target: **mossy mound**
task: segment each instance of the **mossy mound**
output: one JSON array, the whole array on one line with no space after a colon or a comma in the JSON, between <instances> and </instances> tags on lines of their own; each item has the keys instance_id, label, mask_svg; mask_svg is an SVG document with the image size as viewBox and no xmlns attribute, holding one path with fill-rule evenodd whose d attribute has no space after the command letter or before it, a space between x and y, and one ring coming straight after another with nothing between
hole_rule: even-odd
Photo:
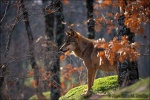
<instances>
[{"instance_id":1,"label":"mossy mound","mask_svg":"<svg viewBox=\"0 0 150 100\"><path fill-rule=\"evenodd\" d=\"M136 99L141 100L150 100L150 78L145 78L147 79L139 79L141 80L136 83L128 87L115 91L109 91L107 95L108 96L103 97L103 99L114 99L112 98L119 99L123 99L121 98L131 100L138 100Z\"/></svg>"},{"instance_id":2,"label":"mossy mound","mask_svg":"<svg viewBox=\"0 0 150 100\"><path fill-rule=\"evenodd\" d=\"M94 82L94 86L92 88L91 96L85 98L85 97L81 96L81 94L85 92L83 91L87 89L87 85L84 85L76 87L70 90L63 96L58 99L61 100L104 100L102 99L107 100L109 99L114 100L120 99L118 100L150 100L150 78L142 79L136 83L130 86L119 90L118 87L117 76L107 76L109 77L100 78L95 80ZM50 92L45 92L43 93L47 100L49 100L50 96ZM30 100L38 100L36 95L35 95L31 97Z\"/></svg>"},{"instance_id":3,"label":"mossy mound","mask_svg":"<svg viewBox=\"0 0 150 100\"><path fill-rule=\"evenodd\" d=\"M117 76L107 76L109 77L100 78L95 80L94 82L94 86L92 88L92 94L96 94L97 92L99 93L103 93L111 89L112 91L112 89L116 89L118 87ZM83 100L88 99L80 95L83 94L85 89L87 89L87 85L82 85L84 86L79 86L74 88L69 91L68 92L68 93L58 99L61 100Z\"/></svg>"}]
</instances>

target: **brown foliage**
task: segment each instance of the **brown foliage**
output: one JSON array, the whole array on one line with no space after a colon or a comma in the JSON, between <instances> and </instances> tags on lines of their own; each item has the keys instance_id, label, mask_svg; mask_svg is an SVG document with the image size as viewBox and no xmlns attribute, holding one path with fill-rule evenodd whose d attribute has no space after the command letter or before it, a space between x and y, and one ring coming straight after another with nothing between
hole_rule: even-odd
<instances>
[{"instance_id":1,"label":"brown foliage","mask_svg":"<svg viewBox=\"0 0 150 100\"><path fill-rule=\"evenodd\" d=\"M36 88L37 88L37 83L34 79L32 82L33 87Z\"/></svg>"},{"instance_id":2,"label":"brown foliage","mask_svg":"<svg viewBox=\"0 0 150 100\"><path fill-rule=\"evenodd\" d=\"M28 74L31 78L34 74L34 73L32 70L28 72Z\"/></svg>"},{"instance_id":3,"label":"brown foliage","mask_svg":"<svg viewBox=\"0 0 150 100\"><path fill-rule=\"evenodd\" d=\"M59 60L63 60L67 57L65 56L69 56L71 52L69 51L68 51L63 54L61 54L59 58L61 59Z\"/></svg>"},{"instance_id":4,"label":"brown foliage","mask_svg":"<svg viewBox=\"0 0 150 100\"><path fill-rule=\"evenodd\" d=\"M63 1L67 6L69 4L69 0L63 0Z\"/></svg>"},{"instance_id":5,"label":"brown foliage","mask_svg":"<svg viewBox=\"0 0 150 100\"><path fill-rule=\"evenodd\" d=\"M146 23L150 21L150 1L148 0L103 0L101 4L97 3L96 5L95 3L94 9L97 10L93 13L97 16L98 16L99 12L97 11L98 7L100 9L102 9L108 6L113 6L114 8L116 7L120 7L120 13L112 14L113 13L109 13L106 15L112 18L116 18L114 20L116 19L117 20L122 14L125 15L125 21L124 23L127 27L131 29L131 32L134 32L135 34L142 33L143 35L144 31L143 27L141 27L142 22L143 23ZM111 26L114 26L109 20L108 18L107 20L102 17L102 18L97 17L96 19L95 22L96 23L95 28L96 31L100 31L100 29L102 25L102 24L106 24ZM108 26L107 34L108 33L110 33L113 28L114 28L116 27L111 28Z\"/></svg>"},{"instance_id":6,"label":"brown foliage","mask_svg":"<svg viewBox=\"0 0 150 100\"><path fill-rule=\"evenodd\" d=\"M84 67L80 66L82 67L74 67L70 64L69 64L65 66L63 66L62 75L61 90L62 88L62 96L64 94L70 89L76 86L79 86L81 84L79 83L73 83L72 81L74 80L73 76L76 75L74 76L78 75L79 77L79 73L83 71L84 69ZM68 87L68 83L72 83L69 85Z\"/></svg>"},{"instance_id":7,"label":"brown foliage","mask_svg":"<svg viewBox=\"0 0 150 100\"><path fill-rule=\"evenodd\" d=\"M108 42L107 42L100 40L99 39L95 45L95 48L102 48L105 50L103 51L99 51L97 55L98 58L99 56L100 60L100 64L103 64L104 63L104 59L108 59L111 65L115 64L113 63L117 61L122 62L125 60L129 59L130 61L134 61L138 58L140 54L137 50L139 47L140 46L136 43L129 44L128 39L127 41L127 36L123 36L121 42L116 39L118 38L114 38L112 41Z\"/></svg>"}]
</instances>

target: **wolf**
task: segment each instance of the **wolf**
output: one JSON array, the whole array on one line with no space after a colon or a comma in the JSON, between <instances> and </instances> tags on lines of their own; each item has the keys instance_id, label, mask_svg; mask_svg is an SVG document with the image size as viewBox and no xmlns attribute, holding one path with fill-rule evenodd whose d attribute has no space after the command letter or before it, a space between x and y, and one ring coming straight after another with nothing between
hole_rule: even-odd
<instances>
[{"instance_id":1,"label":"wolf","mask_svg":"<svg viewBox=\"0 0 150 100\"><path fill-rule=\"evenodd\" d=\"M93 86L94 80L98 69L99 70L111 72L117 72L117 65L115 64L111 65L107 59L105 59L105 63L104 63L100 65L100 61L98 56L97 58L97 54L100 50L100 49L96 48L95 47L96 40L90 39L87 38L83 36L78 32L72 29L69 30L71 31L65 31L66 35L66 38L64 43L60 49L59 50L63 52L69 51L73 51L74 55L82 59L84 64L85 64L87 71L87 82L88 86L87 91L82 95L87 96L90 94L91 87ZM101 51L102 50L104 49L101 49Z\"/></svg>"}]
</instances>

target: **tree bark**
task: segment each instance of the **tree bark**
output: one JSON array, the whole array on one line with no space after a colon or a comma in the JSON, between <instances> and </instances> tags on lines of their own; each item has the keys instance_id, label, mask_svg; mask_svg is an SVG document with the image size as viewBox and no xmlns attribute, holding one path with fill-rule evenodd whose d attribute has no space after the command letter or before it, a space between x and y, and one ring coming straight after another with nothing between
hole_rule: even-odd
<instances>
[{"instance_id":1,"label":"tree bark","mask_svg":"<svg viewBox=\"0 0 150 100\"><path fill-rule=\"evenodd\" d=\"M3 86L4 78L2 72L2 60L0 55L0 99L1 100L3 95L2 89L3 91ZM0 47L3 47L2 46L2 41L0 41ZM2 35L0 35L0 38L2 38ZM0 53L1 55L1 48L0 49Z\"/></svg>"},{"instance_id":2,"label":"tree bark","mask_svg":"<svg viewBox=\"0 0 150 100\"><path fill-rule=\"evenodd\" d=\"M46 10L53 9L54 4L53 6L53 0L51 0L51 1L51 5L47 7L44 9L43 9L45 16L45 22L46 26L45 24L46 30L45 29L46 33L46 34L48 38L52 41L54 41L54 13L47 13ZM50 1L50 0L43 0L43 3L46 4L47 4L48 1Z\"/></svg>"},{"instance_id":3,"label":"tree bark","mask_svg":"<svg viewBox=\"0 0 150 100\"><path fill-rule=\"evenodd\" d=\"M44 60L44 66L47 72L47 73L51 72L51 66L53 66L53 64L49 62L53 62L54 59L52 55L52 52L54 52L53 48L54 50L54 48L51 41L54 41L54 13L47 13L47 10L52 9L53 9L53 0L51 0L51 4L49 4L51 5L46 7L47 4L50 0L41 0L43 1L43 5L44 7L43 12L45 16L45 28L46 38L45 42L46 41L45 43L46 47L44 47L44 53L43 51L44 56L43 54L44 58L43 56ZM48 79L48 81L44 83L44 90L47 91L47 90L52 91L47 87L49 87L48 84L50 84L51 76L49 76Z\"/></svg>"},{"instance_id":4,"label":"tree bark","mask_svg":"<svg viewBox=\"0 0 150 100\"><path fill-rule=\"evenodd\" d=\"M86 0L87 14L88 23L87 21L88 29L88 38L90 39L94 39L95 37L95 30L94 32L95 21L93 19L93 0Z\"/></svg>"},{"instance_id":5,"label":"tree bark","mask_svg":"<svg viewBox=\"0 0 150 100\"><path fill-rule=\"evenodd\" d=\"M5 98L3 92L3 86L4 78L2 70L2 66L1 55L0 57L0 100L6 99ZM1 50L0 48L0 52L1 54ZM0 42L1 43L1 40ZM1 45L2 44L0 44L0 45Z\"/></svg>"},{"instance_id":6,"label":"tree bark","mask_svg":"<svg viewBox=\"0 0 150 100\"><path fill-rule=\"evenodd\" d=\"M54 5L55 9L57 9L56 13L55 11L56 21L56 43L58 47L59 48L60 48L64 40L64 24L61 23L64 21L63 10L63 5L61 1L62 0L55 0ZM60 85L61 87L60 82L60 64L59 66L60 62L59 57L60 56L57 52L56 57L56 59L54 63L55 63L52 69L53 69L52 73L53 75L51 83L52 82L57 86L52 86L51 89L51 93L52 91L51 96L51 100L58 100L60 96L60 89L61 89Z\"/></svg>"},{"instance_id":7,"label":"tree bark","mask_svg":"<svg viewBox=\"0 0 150 100\"><path fill-rule=\"evenodd\" d=\"M55 12L47 13L46 13L45 9L44 12L46 15L45 14L46 31L46 35L48 36L49 42L47 44L48 47L47 46L46 52L53 52L53 54L49 53L51 54L47 57L44 58L46 58L45 61L45 66L47 66L49 71L50 71L51 74L50 79L51 83L50 92L51 90L50 99L53 100L58 100L60 96L60 88L61 90L60 83L60 73L59 56L60 56L58 52L58 48L62 45L64 38L64 25L61 23L64 21L64 17L62 12L63 10L63 6L60 0L52 0L50 5L48 6L47 6L46 10L56 10ZM43 4L44 3L48 1L50 0L43 0ZM54 34L54 28L56 27L55 35ZM56 22L56 23L54 27L54 19ZM52 42L53 41L55 41L56 45ZM48 58L52 58L53 59L48 59ZM48 63L48 62L52 62L53 63ZM49 46L51 48L48 48ZM53 36L57 36L55 37Z\"/></svg>"},{"instance_id":8,"label":"tree bark","mask_svg":"<svg viewBox=\"0 0 150 100\"><path fill-rule=\"evenodd\" d=\"M32 67L33 70L34 68L34 78L36 86L35 88L34 86L36 94L39 100L40 99L44 99L45 97L44 96L39 89L39 79L40 77L39 72L39 68L36 62L34 55L34 41L30 25L28 15L27 9L26 9L24 4L24 0L21 0L21 6L23 14L25 25L28 38L29 42L29 52L31 56L30 61L30 63Z\"/></svg>"},{"instance_id":9,"label":"tree bark","mask_svg":"<svg viewBox=\"0 0 150 100\"><path fill-rule=\"evenodd\" d=\"M138 67L137 61L134 61L126 60L122 63L119 62L118 65L118 83L120 88L123 88L127 86L131 85L137 81L139 80L139 76ZM121 40L121 37L125 35L128 36L129 43L133 43L134 41L134 33L130 32L130 29L125 26L124 23L124 17L125 19L124 15L123 15L119 17L118 22L118 31L117 36L118 40Z\"/></svg>"},{"instance_id":10,"label":"tree bark","mask_svg":"<svg viewBox=\"0 0 150 100\"><path fill-rule=\"evenodd\" d=\"M55 12L56 20L57 21L56 24L56 42L58 47L60 48L62 46L64 39L64 27L65 29L64 24L61 23L64 21L63 10L63 5L61 1L62 0L56 0L55 3L56 1L55 6L58 10Z\"/></svg>"},{"instance_id":11,"label":"tree bark","mask_svg":"<svg viewBox=\"0 0 150 100\"><path fill-rule=\"evenodd\" d=\"M1 53L0 58L0 100L6 100L10 99L10 97L7 92L6 94L6 90L3 89L5 89L5 85L4 84L6 79L7 73L6 75L7 71L8 64L6 60L7 58L10 46L11 43L10 42L12 38L11 36L13 31L14 30L17 23L17 19L16 19L14 24L12 26L10 31L8 31L8 40L6 44L6 47L4 51L5 51L4 55L4 59L6 59L2 61L2 52L3 48L1 48L5 45L1 45L4 43L5 38L4 33L1 33L1 29L2 27L0 29L0 55ZM10 1L7 1L7 5L2 17L0 20L0 26L2 26L3 21L3 20L6 16L6 13L8 13L8 11L10 8ZM0 3L3 3L1 0Z\"/></svg>"}]
</instances>

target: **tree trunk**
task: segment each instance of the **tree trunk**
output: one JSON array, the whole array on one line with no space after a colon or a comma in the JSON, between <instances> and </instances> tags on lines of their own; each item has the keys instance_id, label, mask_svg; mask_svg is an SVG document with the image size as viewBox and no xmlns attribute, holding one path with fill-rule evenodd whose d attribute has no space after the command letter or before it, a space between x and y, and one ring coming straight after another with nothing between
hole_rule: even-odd
<instances>
[{"instance_id":1,"label":"tree trunk","mask_svg":"<svg viewBox=\"0 0 150 100\"><path fill-rule=\"evenodd\" d=\"M126 60L122 63L119 62L118 65L118 83L120 88L122 88L130 85L134 83L139 80L138 66L137 61L134 61ZM134 41L134 33L130 32L130 29L125 26L124 23L124 15L123 15L119 17L118 22L118 31L117 36L118 40L121 40L121 37L125 35L128 36L128 39L130 43L133 43Z\"/></svg>"},{"instance_id":2,"label":"tree trunk","mask_svg":"<svg viewBox=\"0 0 150 100\"><path fill-rule=\"evenodd\" d=\"M54 13L47 13L47 10L52 9L53 9L54 4L53 6L52 2L53 4L53 0L51 0L51 1L51 5L43 9L45 16L45 22L46 26L45 24L46 30L45 29L46 33L46 34L48 38L52 41L54 41L54 33L53 35L54 31ZM48 4L46 3L50 1L50 0L43 0L43 4Z\"/></svg>"},{"instance_id":3,"label":"tree trunk","mask_svg":"<svg viewBox=\"0 0 150 100\"><path fill-rule=\"evenodd\" d=\"M45 16L45 28L46 38L45 43L46 47L44 47L44 53L43 51L44 56L43 54L44 58L43 56L44 60L44 66L48 74L50 72L51 74L51 66L54 66L52 65L54 64L49 62L53 62L54 58L52 55L54 55L51 53L55 51L53 50L54 48L51 41L54 41L54 13L47 13L47 10L52 9L53 9L53 0L51 0L51 5L50 3L51 6L48 6L46 7L47 4L50 0L41 0L43 1L43 5L44 7L43 12ZM50 86L47 84L50 84L51 76L49 76L48 79L48 81L44 83L44 90L46 91L51 89L47 88Z\"/></svg>"},{"instance_id":4,"label":"tree trunk","mask_svg":"<svg viewBox=\"0 0 150 100\"><path fill-rule=\"evenodd\" d=\"M93 19L93 0L86 0L87 11L87 15L88 23L87 22L88 26L88 38L90 39L94 39L95 37L95 33L94 29L95 23Z\"/></svg>"},{"instance_id":5,"label":"tree trunk","mask_svg":"<svg viewBox=\"0 0 150 100\"><path fill-rule=\"evenodd\" d=\"M5 37L6 33L2 33L1 30L1 29L3 25L3 20L4 20L6 16L6 12L7 14L9 9L10 9L10 1L7 1L7 6L4 13L3 12L3 17L1 18L0 25L1 25L0 32L0 55L1 53L0 58L0 100L6 100L10 99L10 97L8 93L7 93L5 88L6 84L5 85L7 75L8 73L8 69L7 71L8 67L8 64L7 59L10 46L11 42L10 44L12 37L11 38L13 31L14 30L18 20L16 19L10 30L7 32L8 40L6 44L5 45L6 35ZM2 55L4 56L3 61L2 60ZM6 46L5 51L3 47L5 46L5 48ZM0 1L1 4L3 2L1 1ZM2 54L3 53L5 54Z\"/></svg>"},{"instance_id":6,"label":"tree trunk","mask_svg":"<svg viewBox=\"0 0 150 100\"><path fill-rule=\"evenodd\" d=\"M60 48L64 40L64 25L61 23L64 21L63 10L63 5L61 1L62 0L55 0L54 5L55 9L59 9L55 12L56 20L56 43L58 47L59 48ZM61 87L60 82L60 67L59 62L60 64L59 56L60 56L57 52L56 57L55 63L53 67L53 71L52 74L53 72L52 82L57 86L52 86L51 89L51 93L52 91L51 96L51 100L58 100L60 96L60 89L61 89L60 85Z\"/></svg>"},{"instance_id":7,"label":"tree trunk","mask_svg":"<svg viewBox=\"0 0 150 100\"><path fill-rule=\"evenodd\" d=\"M29 43L29 52L31 56L30 61L30 63L32 67L33 70L34 68L34 78L36 86L35 88L34 86L36 94L39 100L40 99L44 99L45 97L44 96L39 89L39 79L40 77L39 72L39 68L36 62L34 55L34 41L30 25L28 15L27 9L26 9L24 4L24 0L21 0L21 6L23 14L25 25L28 37Z\"/></svg>"},{"instance_id":8,"label":"tree trunk","mask_svg":"<svg viewBox=\"0 0 150 100\"><path fill-rule=\"evenodd\" d=\"M6 97L2 97L4 96L3 91L3 86L4 78L2 70L2 63L1 59L2 60L0 55L0 100L2 100ZM1 54L1 50L0 48L0 52ZM0 43L1 48L2 46L1 45ZM0 42L1 43L1 40Z\"/></svg>"},{"instance_id":9,"label":"tree trunk","mask_svg":"<svg viewBox=\"0 0 150 100\"><path fill-rule=\"evenodd\" d=\"M60 56L58 52L58 48L62 45L64 38L64 25L61 23L64 21L64 17L62 12L63 10L63 6L60 0L54 0L54 1L52 0L50 6L47 6L46 10L45 12L45 9L44 12L46 16L45 15L46 31L46 35L47 35L49 40L51 41L48 42L47 43L47 47L46 52L53 52L53 54L49 53L51 54L47 57L44 58L46 58L45 61L45 66L47 66L51 74L50 80L51 82L51 88L50 92L51 90L50 99L53 100L58 100L60 96L60 73L59 56ZM46 11L49 10L49 9L52 10L57 10L54 12L47 13ZM56 33L55 31L56 35L55 33L56 39L54 36L54 29L56 27ZM50 0L43 0L43 4L44 3L46 2ZM56 46L52 41L55 41L57 45L57 48ZM55 27L54 24L54 20L56 20L56 25ZM48 58L52 58L53 59L48 59ZM50 63L47 62L52 62Z\"/></svg>"},{"instance_id":10,"label":"tree trunk","mask_svg":"<svg viewBox=\"0 0 150 100\"><path fill-rule=\"evenodd\" d=\"M0 99L1 100L2 98L3 93L2 95L3 91L2 93L3 88L3 84L4 78L2 74L2 60L0 55ZM2 46L2 41L0 41L0 47L3 47ZM0 39L3 39L1 37L3 36L1 35L0 34ZM1 48L0 49L0 53L1 55Z\"/></svg>"},{"instance_id":11,"label":"tree trunk","mask_svg":"<svg viewBox=\"0 0 150 100\"><path fill-rule=\"evenodd\" d=\"M64 21L63 10L63 5L61 1L62 0L55 0L58 2L55 3L55 7L58 9L55 13L57 23L56 21L56 42L58 47L60 48L62 46L64 39L64 27L65 29L64 24L61 23Z\"/></svg>"}]
</instances>

